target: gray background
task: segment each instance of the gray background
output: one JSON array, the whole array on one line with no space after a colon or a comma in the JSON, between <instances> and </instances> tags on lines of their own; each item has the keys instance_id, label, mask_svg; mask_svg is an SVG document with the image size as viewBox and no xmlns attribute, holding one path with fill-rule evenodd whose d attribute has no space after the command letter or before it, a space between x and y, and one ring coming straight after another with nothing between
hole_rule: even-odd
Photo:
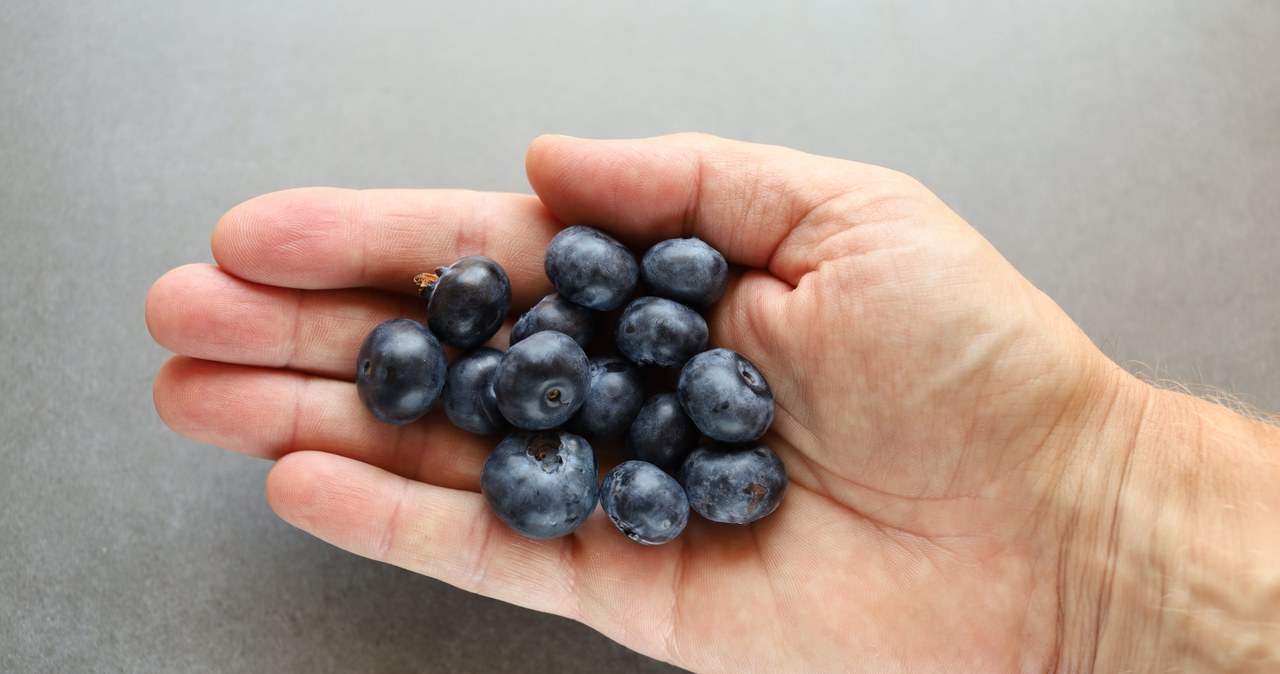
<instances>
[{"instance_id":1,"label":"gray background","mask_svg":"<svg viewBox=\"0 0 1280 674\"><path fill-rule=\"evenodd\" d=\"M1280 409L1280 3L1269 0L962 2L593 3L63 2L6 2L0 3L0 347L5 383L0 404L0 671L666 671L576 624L497 604L327 546L275 519L262 494L268 464L184 440L161 426L151 404L150 381L167 355L150 341L141 312L148 285L170 267L210 258L207 236L221 212L256 193L300 185L461 187L527 191L522 164L525 143L541 132L622 137L694 129L887 165L914 174L937 191L1070 313L1111 356L1174 379L1243 394L1260 408Z\"/></svg>"}]
</instances>

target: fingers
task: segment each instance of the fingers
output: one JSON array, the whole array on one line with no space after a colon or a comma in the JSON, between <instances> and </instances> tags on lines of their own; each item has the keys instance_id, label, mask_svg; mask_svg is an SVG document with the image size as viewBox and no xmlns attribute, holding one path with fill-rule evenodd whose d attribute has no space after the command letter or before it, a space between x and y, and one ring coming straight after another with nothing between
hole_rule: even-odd
<instances>
[{"instance_id":1,"label":"fingers","mask_svg":"<svg viewBox=\"0 0 1280 674\"><path fill-rule=\"evenodd\" d=\"M566 557L571 538L535 542L514 533L491 516L481 495L411 481L367 464L325 453L303 452L287 456L274 466L267 480L267 499L282 519L350 552L432 576L463 589L539 610L576 618L573 575Z\"/></svg>"},{"instance_id":2,"label":"fingers","mask_svg":"<svg viewBox=\"0 0 1280 674\"><path fill-rule=\"evenodd\" d=\"M547 243L561 227L534 196L451 190L346 190L330 188L305 188L266 194L234 207L219 221L212 238L213 255L221 268L243 279L275 286L295 288L341 288L369 286L413 292L412 277L467 255L484 254L496 259L510 275L517 305L527 305L551 290L543 272L543 256Z\"/></svg>"},{"instance_id":3,"label":"fingers","mask_svg":"<svg viewBox=\"0 0 1280 674\"><path fill-rule=\"evenodd\" d=\"M514 604L579 620L653 657L670 657L663 637L674 631L675 590L684 558L681 540L659 547L638 546L620 534L598 509L573 535L551 540L530 540L515 533L493 516L481 495L416 482L346 458L315 452L299 452L283 458L271 469L267 484L268 501L284 520L348 551L427 575L460 588Z\"/></svg>"},{"instance_id":4,"label":"fingers","mask_svg":"<svg viewBox=\"0 0 1280 674\"><path fill-rule=\"evenodd\" d=\"M405 426L392 426L376 421L363 407L352 384L288 371L212 362L177 356L166 363L156 377L153 392L156 408L162 420L180 434L196 440L260 458L275 459L298 450L319 449L370 464L399 475L458 489L478 490L480 469L494 439L471 435L454 427L437 409L421 421Z\"/></svg>"},{"instance_id":5,"label":"fingers","mask_svg":"<svg viewBox=\"0 0 1280 674\"><path fill-rule=\"evenodd\" d=\"M170 271L153 285L146 302L146 321L154 339L168 350L201 359L268 367L286 367L348 380L354 376L356 355L362 340L378 323L400 316L425 321L425 303L418 298L367 289L302 291L244 281L212 265L190 264Z\"/></svg>"},{"instance_id":6,"label":"fingers","mask_svg":"<svg viewBox=\"0 0 1280 674\"><path fill-rule=\"evenodd\" d=\"M284 457L272 468L267 481L267 500L282 519L340 548L441 580L462 589L532 609L564 616L584 623L642 653L667 660L701 662L709 658L707 651L681 652L680 644L712 643L727 630L762 630L761 615L767 614L780 621L821 611L823 591L832 587L819 567L818 582L808 584L787 578L786 569L824 556L844 560L865 574L840 574L835 586L851 597L866 595L862 575L882 573L874 524L833 516L828 502L797 489L779 512L749 527L724 527L692 517L684 536L663 546L639 546L622 535L599 509L572 535L552 540L529 540L513 532L490 513L482 495L416 482L349 459L319 452L298 452ZM707 608L714 605L730 608L720 613Z\"/></svg>"},{"instance_id":7,"label":"fingers","mask_svg":"<svg viewBox=\"0 0 1280 674\"><path fill-rule=\"evenodd\" d=\"M933 198L919 183L899 173L874 166L810 155L785 148L730 141L696 133L637 140L585 140L555 136L540 137L529 148L526 163L530 183L549 209L563 222L597 224L635 245L646 245L664 238L697 235L722 252L733 263L764 268L795 286L800 276L838 252L823 244L853 226L894 220L918 201Z\"/></svg>"}]
</instances>

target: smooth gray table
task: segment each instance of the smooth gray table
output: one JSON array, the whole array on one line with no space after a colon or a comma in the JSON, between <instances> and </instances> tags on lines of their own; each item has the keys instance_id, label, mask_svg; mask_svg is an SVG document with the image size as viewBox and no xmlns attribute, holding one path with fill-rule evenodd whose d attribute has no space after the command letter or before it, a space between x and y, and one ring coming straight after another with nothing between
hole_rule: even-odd
<instances>
[{"instance_id":1,"label":"smooth gray table","mask_svg":"<svg viewBox=\"0 0 1280 674\"><path fill-rule=\"evenodd\" d=\"M1280 409L1280 5L1249 0L1049 3L967 2L576 3L10 2L0 5L0 351L5 383L0 406L0 671L315 672L666 671L574 623L504 606L332 548L276 520L262 497L267 464L184 440L162 426L152 408L149 382L167 355L149 340L141 312L148 285L171 266L209 259L208 232L223 210L258 193L298 185L463 187L524 191L524 145L542 131L617 137L700 130L891 166L921 177L997 245L1024 273L1059 302L1111 356L1161 376L1238 393L1262 408Z\"/></svg>"}]
</instances>

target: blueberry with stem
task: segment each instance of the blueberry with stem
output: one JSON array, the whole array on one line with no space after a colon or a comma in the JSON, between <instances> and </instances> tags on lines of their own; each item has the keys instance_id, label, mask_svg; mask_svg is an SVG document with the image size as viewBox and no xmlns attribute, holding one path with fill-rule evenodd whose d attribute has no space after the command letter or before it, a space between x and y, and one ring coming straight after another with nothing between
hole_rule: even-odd
<instances>
[{"instance_id":1,"label":"blueberry with stem","mask_svg":"<svg viewBox=\"0 0 1280 674\"><path fill-rule=\"evenodd\" d=\"M497 333L508 313L512 297L510 281L505 271L496 261L484 256L467 256L447 266L438 268L434 274L428 273L420 274L414 279L420 290L421 295L428 298L427 324L443 343L462 349L473 349L485 343Z\"/></svg>"}]
</instances>

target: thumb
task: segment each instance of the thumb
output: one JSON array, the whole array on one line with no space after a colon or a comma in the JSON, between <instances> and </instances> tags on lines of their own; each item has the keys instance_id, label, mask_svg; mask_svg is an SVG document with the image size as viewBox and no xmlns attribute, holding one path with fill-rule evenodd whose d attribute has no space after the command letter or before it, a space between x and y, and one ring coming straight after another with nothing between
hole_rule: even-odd
<instances>
[{"instance_id":1,"label":"thumb","mask_svg":"<svg viewBox=\"0 0 1280 674\"><path fill-rule=\"evenodd\" d=\"M812 155L787 148L733 141L702 134L682 134L635 140L589 140L547 135L534 140L525 159L531 187L556 217L564 223L600 226L629 244L642 248L664 238L698 236L723 253L731 263L765 269L794 286L802 275L825 260L821 243L836 233L828 223L839 223L840 229L858 225L860 212L867 222L884 220L883 202L899 196L918 197L929 192L905 175L875 166ZM840 217L823 217L837 210Z\"/></svg>"}]
</instances>

